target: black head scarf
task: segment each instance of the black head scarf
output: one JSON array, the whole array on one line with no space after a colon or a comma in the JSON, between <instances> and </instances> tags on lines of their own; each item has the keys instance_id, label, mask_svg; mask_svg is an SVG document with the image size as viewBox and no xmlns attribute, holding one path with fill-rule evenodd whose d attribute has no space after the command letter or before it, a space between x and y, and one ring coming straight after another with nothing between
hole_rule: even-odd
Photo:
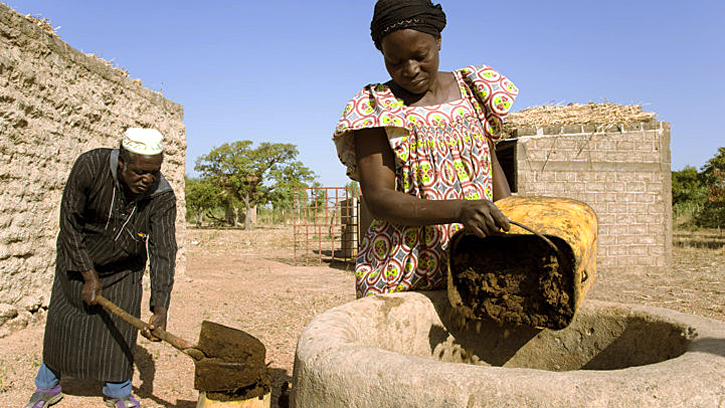
<instances>
[{"instance_id":1,"label":"black head scarf","mask_svg":"<svg viewBox=\"0 0 725 408\"><path fill-rule=\"evenodd\" d=\"M375 5L373 18L370 25L371 35L377 49L381 50L381 40L388 34L395 31L405 29L412 29L433 35L439 37L446 24L446 17L440 4L435 5L429 0L378 0Z\"/></svg>"}]
</instances>

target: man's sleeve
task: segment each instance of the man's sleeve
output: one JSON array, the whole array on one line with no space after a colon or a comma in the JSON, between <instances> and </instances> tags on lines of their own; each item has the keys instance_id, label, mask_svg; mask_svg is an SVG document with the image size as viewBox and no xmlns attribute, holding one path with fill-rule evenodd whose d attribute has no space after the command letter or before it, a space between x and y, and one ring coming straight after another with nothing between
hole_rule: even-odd
<instances>
[{"instance_id":1,"label":"man's sleeve","mask_svg":"<svg viewBox=\"0 0 725 408\"><path fill-rule=\"evenodd\" d=\"M151 290L150 301L150 308L153 313L154 306L169 307L171 291L174 283L175 263L177 248L175 233L176 207L176 197L172 193L163 195L157 203L158 207L151 213L150 220L149 249Z\"/></svg>"},{"instance_id":2,"label":"man's sleeve","mask_svg":"<svg viewBox=\"0 0 725 408\"><path fill-rule=\"evenodd\" d=\"M99 159L84 153L77 159L70 173L65 186L60 207L60 231L58 241L59 248L65 252L70 263L68 266L70 270L81 271L86 271L95 267L87 251L83 236L83 228L86 222L84 212L88 197L88 192L94 172L94 161Z\"/></svg>"}]
</instances>

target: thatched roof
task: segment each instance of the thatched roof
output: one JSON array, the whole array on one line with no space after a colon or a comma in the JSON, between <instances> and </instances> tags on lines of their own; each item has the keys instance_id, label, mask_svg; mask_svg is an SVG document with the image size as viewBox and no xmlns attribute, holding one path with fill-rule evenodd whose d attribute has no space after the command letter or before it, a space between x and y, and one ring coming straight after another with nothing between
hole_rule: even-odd
<instances>
[{"instance_id":1,"label":"thatched roof","mask_svg":"<svg viewBox=\"0 0 725 408\"><path fill-rule=\"evenodd\" d=\"M609 102L601 103L590 103L585 104L549 105L527 108L517 112L513 112L508 115L503 129L508 133L517 128L580 125L609 125L638 123L656 121L655 112L645 112L640 105L621 105Z\"/></svg>"}]
</instances>

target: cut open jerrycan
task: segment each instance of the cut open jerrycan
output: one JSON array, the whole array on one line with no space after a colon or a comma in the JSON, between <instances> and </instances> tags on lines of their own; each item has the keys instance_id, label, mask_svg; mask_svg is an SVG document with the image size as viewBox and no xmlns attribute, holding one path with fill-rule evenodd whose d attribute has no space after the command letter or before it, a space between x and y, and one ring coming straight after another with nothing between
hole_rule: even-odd
<instances>
[{"instance_id":1,"label":"cut open jerrycan","mask_svg":"<svg viewBox=\"0 0 725 408\"><path fill-rule=\"evenodd\" d=\"M525 325L539 328L562 329L570 324L595 278L598 224L594 211L584 203L573 199L535 196L510 196L495 203L502 213L519 225L511 225L510 231L482 238L460 231L450 240L448 263L448 296L455 314L465 322L475 319L490 318L502 324Z\"/></svg>"}]
</instances>

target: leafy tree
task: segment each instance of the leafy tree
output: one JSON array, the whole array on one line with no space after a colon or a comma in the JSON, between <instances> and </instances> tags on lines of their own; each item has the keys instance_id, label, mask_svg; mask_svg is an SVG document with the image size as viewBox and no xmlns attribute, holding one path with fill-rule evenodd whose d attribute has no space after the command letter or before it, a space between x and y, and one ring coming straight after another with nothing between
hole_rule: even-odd
<instances>
[{"instance_id":1,"label":"leafy tree","mask_svg":"<svg viewBox=\"0 0 725 408\"><path fill-rule=\"evenodd\" d=\"M707 190L696 168L692 166L686 166L683 170L672 172L672 199L673 205L698 202L703 202L707 194Z\"/></svg>"},{"instance_id":2,"label":"leafy tree","mask_svg":"<svg viewBox=\"0 0 725 408\"><path fill-rule=\"evenodd\" d=\"M348 191L348 194L353 197L358 198L361 194L360 195L360 190L359 183L354 180L349 181L345 186Z\"/></svg>"},{"instance_id":3,"label":"leafy tree","mask_svg":"<svg viewBox=\"0 0 725 408\"><path fill-rule=\"evenodd\" d=\"M310 204L311 208L312 208L319 212L325 210L328 206L328 193L326 189L322 188L319 183L315 183L312 187L315 187L311 194L312 195Z\"/></svg>"},{"instance_id":4,"label":"leafy tree","mask_svg":"<svg viewBox=\"0 0 725 408\"><path fill-rule=\"evenodd\" d=\"M285 188L278 185L280 179L286 183L291 183L294 177L313 177L312 172L301 164L296 158L298 154L296 146L292 144L273 143L263 142L256 148L252 148L253 141L246 140L230 143L226 143L214 149L209 153L197 159L195 170L209 179L212 183L226 192L225 206L228 210L234 209L235 215L233 219L237 220L235 202L241 203L244 207L247 216L255 205L267 203L273 198L272 193L278 188ZM245 229L251 229L250 217L246 216L245 221Z\"/></svg>"},{"instance_id":5,"label":"leafy tree","mask_svg":"<svg viewBox=\"0 0 725 408\"><path fill-rule=\"evenodd\" d=\"M697 227L696 216L701 211L707 196L707 189L699 173L695 167L687 166L682 170L672 172L672 194L673 216L675 222L682 227L690 228Z\"/></svg>"},{"instance_id":6,"label":"leafy tree","mask_svg":"<svg viewBox=\"0 0 725 408\"><path fill-rule=\"evenodd\" d=\"M293 189L297 187L306 187L315 182L316 175L298 161L293 164L284 168L275 170L270 172L272 177L276 182L276 185L270 189L269 201L275 209L282 210L288 210L292 208L292 203Z\"/></svg>"},{"instance_id":7,"label":"leafy tree","mask_svg":"<svg viewBox=\"0 0 725 408\"><path fill-rule=\"evenodd\" d=\"M191 178L185 175L185 193L187 213L194 215L196 226L201 226L203 217L206 212L208 217L213 218L210 212L213 209L222 206L223 191L212 183L207 179L195 178Z\"/></svg>"},{"instance_id":8,"label":"leafy tree","mask_svg":"<svg viewBox=\"0 0 725 408\"><path fill-rule=\"evenodd\" d=\"M712 158L705 164L701 170L700 177L707 189L707 198L704 202L703 208L697 215L696 220L699 225L710 227L717 227L720 232L725 224L725 147L719 147L717 155Z\"/></svg>"}]
</instances>

